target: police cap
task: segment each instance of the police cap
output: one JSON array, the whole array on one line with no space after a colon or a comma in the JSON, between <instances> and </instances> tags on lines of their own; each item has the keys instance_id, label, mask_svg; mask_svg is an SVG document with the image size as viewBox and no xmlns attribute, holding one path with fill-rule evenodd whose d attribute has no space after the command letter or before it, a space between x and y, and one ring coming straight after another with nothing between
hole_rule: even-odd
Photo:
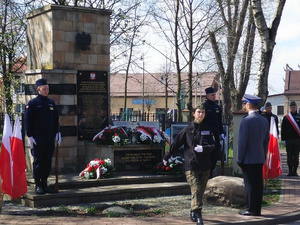
<instances>
[{"instance_id":1,"label":"police cap","mask_svg":"<svg viewBox=\"0 0 300 225\"><path fill-rule=\"evenodd\" d=\"M42 79L44 78L37 80L36 83L36 87L42 86L43 85L47 85L48 84L46 79Z\"/></svg>"},{"instance_id":2,"label":"police cap","mask_svg":"<svg viewBox=\"0 0 300 225\"><path fill-rule=\"evenodd\" d=\"M244 97L246 102L248 102L254 104L258 104L260 102L261 98L253 95L247 94L245 94Z\"/></svg>"}]
</instances>

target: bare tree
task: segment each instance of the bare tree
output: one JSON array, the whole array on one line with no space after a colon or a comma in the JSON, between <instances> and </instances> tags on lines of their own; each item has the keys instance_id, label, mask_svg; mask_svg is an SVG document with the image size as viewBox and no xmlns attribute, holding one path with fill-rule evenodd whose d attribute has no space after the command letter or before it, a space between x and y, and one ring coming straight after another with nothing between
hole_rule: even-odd
<instances>
[{"instance_id":1,"label":"bare tree","mask_svg":"<svg viewBox=\"0 0 300 225\"><path fill-rule=\"evenodd\" d=\"M20 69L25 61L26 60L20 60L20 56L25 59L26 22L25 15L28 9L26 5L9 0L0 0L1 7L0 14L0 57L1 69L0 71L2 75L4 87L4 93L3 93L6 111L10 116L12 113L13 102L12 99L12 84L14 81L13 73L18 71L19 67Z\"/></svg>"}]
</instances>

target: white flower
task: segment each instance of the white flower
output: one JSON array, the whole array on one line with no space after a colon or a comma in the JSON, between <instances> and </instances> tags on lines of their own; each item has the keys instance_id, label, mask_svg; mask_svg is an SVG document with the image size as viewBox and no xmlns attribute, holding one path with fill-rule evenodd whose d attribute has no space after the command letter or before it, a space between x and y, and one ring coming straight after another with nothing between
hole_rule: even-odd
<instances>
[{"instance_id":1,"label":"white flower","mask_svg":"<svg viewBox=\"0 0 300 225\"><path fill-rule=\"evenodd\" d=\"M107 168L103 167L99 168L102 170L102 174L104 174L109 170Z\"/></svg>"},{"instance_id":2,"label":"white flower","mask_svg":"<svg viewBox=\"0 0 300 225\"><path fill-rule=\"evenodd\" d=\"M159 138L156 134L153 138L153 142L156 143L156 142L159 143L161 142L161 138Z\"/></svg>"},{"instance_id":3,"label":"white flower","mask_svg":"<svg viewBox=\"0 0 300 225\"><path fill-rule=\"evenodd\" d=\"M89 165L90 163L90 167L91 165L93 167L99 164L99 161L91 160L93 161L90 161Z\"/></svg>"},{"instance_id":4,"label":"white flower","mask_svg":"<svg viewBox=\"0 0 300 225\"><path fill-rule=\"evenodd\" d=\"M111 165L111 160L108 158L104 160L108 165Z\"/></svg>"},{"instance_id":5,"label":"white flower","mask_svg":"<svg viewBox=\"0 0 300 225\"><path fill-rule=\"evenodd\" d=\"M148 139L147 135L143 134L141 134L140 137L141 141L144 141Z\"/></svg>"},{"instance_id":6,"label":"white flower","mask_svg":"<svg viewBox=\"0 0 300 225\"><path fill-rule=\"evenodd\" d=\"M121 140L122 139L118 136L113 136L112 139L114 143L119 143Z\"/></svg>"}]
</instances>

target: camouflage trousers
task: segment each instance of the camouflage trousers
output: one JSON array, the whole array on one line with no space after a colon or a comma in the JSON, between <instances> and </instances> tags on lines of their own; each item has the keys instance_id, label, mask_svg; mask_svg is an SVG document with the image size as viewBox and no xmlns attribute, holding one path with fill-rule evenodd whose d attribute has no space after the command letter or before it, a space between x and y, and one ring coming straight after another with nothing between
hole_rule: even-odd
<instances>
[{"instance_id":1,"label":"camouflage trousers","mask_svg":"<svg viewBox=\"0 0 300 225\"><path fill-rule=\"evenodd\" d=\"M191 190L191 211L194 211L201 210L203 205L203 201L202 201L205 189L209 178L210 172L210 170L203 171L199 171L191 170L185 172L186 178Z\"/></svg>"}]
</instances>

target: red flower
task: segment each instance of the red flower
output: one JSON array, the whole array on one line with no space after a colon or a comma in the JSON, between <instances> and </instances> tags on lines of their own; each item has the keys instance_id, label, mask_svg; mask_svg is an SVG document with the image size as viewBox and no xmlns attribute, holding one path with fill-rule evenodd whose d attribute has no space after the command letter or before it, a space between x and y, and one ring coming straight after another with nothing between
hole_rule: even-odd
<instances>
[{"instance_id":1,"label":"red flower","mask_svg":"<svg viewBox=\"0 0 300 225\"><path fill-rule=\"evenodd\" d=\"M95 165L94 169L95 168L96 171L99 167L99 165Z\"/></svg>"},{"instance_id":2,"label":"red flower","mask_svg":"<svg viewBox=\"0 0 300 225\"><path fill-rule=\"evenodd\" d=\"M102 165L104 165L105 161L104 160L100 160L100 162L98 162Z\"/></svg>"},{"instance_id":3,"label":"red flower","mask_svg":"<svg viewBox=\"0 0 300 225\"><path fill-rule=\"evenodd\" d=\"M161 168L158 166L160 165L156 166L156 170L157 169Z\"/></svg>"},{"instance_id":4,"label":"red flower","mask_svg":"<svg viewBox=\"0 0 300 225\"><path fill-rule=\"evenodd\" d=\"M165 166L163 165L162 164L161 169L165 169Z\"/></svg>"},{"instance_id":5,"label":"red flower","mask_svg":"<svg viewBox=\"0 0 300 225\"><path fill-rule=\"evenodd\" d=\"M165 169L167 170L165 171L167 171L171 168L167 166Z\"/></svg>"},{"instance_id":6,"label":"red flower","mask_svg":"<svg viewBox=\"0 0 300 225\"><path fill-rule=\"evenodd\" d=\"M118 136L117 132L116 134L115 132L115 136Z\"/></svg>"},{"instance_id":7,"label":"red flower","mask_svg":"<svg viewBox=\"0 0 300 225\"><path fill-rule=\"evenodd\" d=\"M91 166L88 167L88 172L89 172L93 171L93 167Z\"/></svg>"}]
</instances>

